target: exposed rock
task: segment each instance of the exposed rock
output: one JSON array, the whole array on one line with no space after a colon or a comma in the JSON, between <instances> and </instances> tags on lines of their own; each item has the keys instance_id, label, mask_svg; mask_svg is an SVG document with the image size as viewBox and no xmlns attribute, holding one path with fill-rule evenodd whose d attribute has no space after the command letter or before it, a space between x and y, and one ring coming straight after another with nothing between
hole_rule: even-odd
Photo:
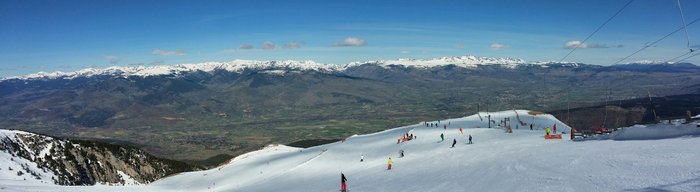
<instances>
[{"instance_id":1,"label":"exposed rock","mask_svg":"<svg viewBox=\"0 0 700 192\"><path fill-rule=\"evenodd\" d=\"M185 163L155 157L137 148L103 143L92 141L71 141L20 131L0 130L0 151L11 154L13 156L35 162L37 167L48 174L53 173L53 182L62 185L93 185L98 183L114 185L137 184L149 183L158 179L172 174L197 169L193 166ZM19 171L23 174L28 173L40 179L41 173L37 173L28 167L22 166L23 170Z\"/></svg>"}]
</instances>

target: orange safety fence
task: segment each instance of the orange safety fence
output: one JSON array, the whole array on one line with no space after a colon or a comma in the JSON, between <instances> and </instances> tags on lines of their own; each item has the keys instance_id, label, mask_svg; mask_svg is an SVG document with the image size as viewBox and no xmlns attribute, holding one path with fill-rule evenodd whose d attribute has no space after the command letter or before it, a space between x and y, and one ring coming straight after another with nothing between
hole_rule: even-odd
<instances>
[{"instance_id":1,"label":"orange safety fence","mask_svg":"<svg viewBox=\"0 0 700 192\"><path fill-rule=\"evenodd\" d=\"M544 138L547 139L562 139L562 138L561 134L551 134L549 135L545 135Z\"/></svg>"}]
</instances>

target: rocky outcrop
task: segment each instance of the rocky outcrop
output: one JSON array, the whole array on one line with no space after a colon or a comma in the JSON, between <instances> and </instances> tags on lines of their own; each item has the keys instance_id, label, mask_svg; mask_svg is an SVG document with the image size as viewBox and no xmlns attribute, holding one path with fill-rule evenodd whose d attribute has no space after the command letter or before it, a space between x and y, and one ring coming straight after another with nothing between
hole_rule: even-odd
<instances>
[{"instance_id":1,"label":"rocky outcrop","mask_svg":"<svg viewBox=\"0 0 700 192\"><path fill-rule=\"evenodd\" d=\"M197 169L193 166L185 163L155 157L135 147L123 146L92 141L73 141L55 138L21 131L5 130L0 130L0 153L6 153L11 155L13 160L23 159L36 163L36 170L27 163L21 166L24 171L39 179L42 174L50 175L54 183L62 185L93 185L98 183L112 185L144 184L172 174Z\"/></svg>"}]
</instances>

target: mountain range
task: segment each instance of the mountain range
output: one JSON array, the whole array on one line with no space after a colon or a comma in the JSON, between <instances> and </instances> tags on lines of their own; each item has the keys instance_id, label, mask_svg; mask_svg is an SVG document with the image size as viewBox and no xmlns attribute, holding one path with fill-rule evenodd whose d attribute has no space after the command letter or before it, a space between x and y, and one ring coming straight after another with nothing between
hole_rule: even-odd
<instances>
[{"instance_id":1,"label":"mountain range","mask_svg":"<svg viewBox=\"0 0 700 192\"><path fill-rule=\"evenodd\" d=\"M174 75L198 71L211 73L217 70L221 70L231 72L241 72L245 70L261 70L278 68L287 70L302 71L337 72L341 72L346 69L359 66L365 64L372 64L381 66L398 65L426 68L451 64L463 67L476 67L477 65L492 64L513 66L514 65L527 63L523 59L503 58L493 58L470 56L460 56L458 57L447 57L428 59L406 59L390 60L355 62L343 65L335 64L323 64L308 60L302 61L287 60L283 61L236 60L229 62L210 62L194 64L188 64L153 66L148 67L144 66L123 67L115 66L102 69L88 68L72 72L42 72L22 76L5 78L2 80L17 79L25 80L34 79L46 79L86 77L99 75L128 76L142 76Z\"/></svg>"},{"instance_id":2,"label":"mountain range","mask_svg":"<svg viewBox=\"0 0 700 192\"><path fill-rule=\"evenodd\" d=\"M459 117L476 112L524 108L546 111L598 105L608 100L614 100L700 93L700 68L692 64L652 63L605 66L578 63L528 62L521 59L459 56L430 59L406 59L358 62L341 65L322 64L311 61L259 61L241 60L167 66L112 67L103 69L85 69L73 72L40 73L3 79L0 83L0 128L25 130L56 136L127 144L140 147L156 156L188 161L204 165L216 164L240 154L257 149L271 143L285 144L307 140L328 139L341 139L355 134L368 133L440 117Z\"/></svg>"}]
</instances>

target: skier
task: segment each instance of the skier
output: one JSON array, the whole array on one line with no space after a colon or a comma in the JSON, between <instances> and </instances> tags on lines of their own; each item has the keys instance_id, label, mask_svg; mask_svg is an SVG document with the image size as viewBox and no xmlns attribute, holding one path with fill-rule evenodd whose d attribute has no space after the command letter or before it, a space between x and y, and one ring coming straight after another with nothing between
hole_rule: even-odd
<instances>
[{"instance_id":1,"label":"skier","mask_svg":"<svg viewBox=\"0 0 700 192\"><path fill-rule=\"evenodd\" d=\"M473 144L472 141L472 137L470 134L468 139L469 139L468 145L469 144Z\"/></svg>"},{"instance_id":2,"label":"skier","mask_svg":"<svg viewBox=\"0 0 700 192\"><path fill-rule=\"evenodd\" d=\"M546 134L547 135L549 135L550 131L550 128L548 127L545 128Z\"/></svg>"},{"instance_id":3,"label":"skier","mask_svg":"<svg viewBox=\"0 0 700 192\"><path fill-rule=\"evenodd\" d=\"M557 132L557 128L555 123L553 126L553 133L556 134Z\"/></svg>"},{"instance_id":4,"label":"skier","mask_svg":"<svg viewBox=\"0 0 700 192\"><path fill-rule=\"evenodd\" d=\"M533 124L530 124L530 130L533 130Z\"/></svg>"},{"instance_id":5,"label":"skier","mask_svg":"<svg viewBox=\"0 0 700 192\"><path fill-rule=\"evenodd\" d=\"M442 132L440 136L441 137L441 141L444 141L444 134Z\"/></svg>"},{"instance_id":6,"label":"skier","mask_svg":"<svg viewBox=\"0 0 700 192\"><path fill-rule=\"evenodd\" d=\"M363 162L364 159L364 155L361 155L361 159L360 162Z\"/></svg>"},{"instance_id":7,"label":"skier","mask_svg":"<svg viewBox=\"0 0 700 192\"><path fill-rule=\"evenodd\" d=\"M454 147L457 142L456 139L453 139L453 143L451 147L451 148L455 148Z\"/></svg>"},{"instance_id":8,"label":"skier","mask_svg":"<svg viewBox=\"0 0 700 192\"><path fill-rule=\"evenodd\" d=\"M512 127L509 125L508 124L507 131L508 133L512 133Z\"/></svg>"},{"instance_id":9,"label":"skier","mask_svg":"<svg viewBox=\"0 0 700 192\"><path fill-rule=\"evenodd\" d=\"M342 172L341 173L341 192L345 192L347 191L346 184L347 179L346 178Z\"/></svg>"},{"instance_id":10,"label":"skier","mask_svg":"<svg viewBox=\"0 0 700 192\"><path fill-rule=\"evenodd\" d=\"M447 125L444 125L444 129L446 130Z\"/></svg>"},{"instance_id":11,"label":"skier","mask_svg":"<svg viewBox=\"0 0 700 192\"><path fill-rule=\"evenodd\" d=\"M399 151L400 157L404 157L404 150L400 149L402 150Z\"/></svg>"},{"instance_id":12,"label":"skier","mask_svg":"<svg viewBox=\"0 0 700 192\"><path fill-rule=\"evenodd\" d=\"M575 134L575 129L571 128L570 135L570 139L573 140L574 140L575 137L574 132Z\"/></svg>"},{"instance_id":13,"label":"skier","mask_svg":"<svg viewBox=\"0 0 700 192\"><path fill-rule=\"evenodd\" d=\"M461 127L459 130L462 135L463 133L463 129Z\"/></svg>"},{"instance_id":14,"label":"skier","mask_svg":"<svg viewBox=\"0 0 700 192\"><path fill-rule=\"evenodd\" d=\"M392 164L393 163L391 158L389 156L388 162L388 166L387 170L391 170Z\"/></svg>"}]
</instances>

